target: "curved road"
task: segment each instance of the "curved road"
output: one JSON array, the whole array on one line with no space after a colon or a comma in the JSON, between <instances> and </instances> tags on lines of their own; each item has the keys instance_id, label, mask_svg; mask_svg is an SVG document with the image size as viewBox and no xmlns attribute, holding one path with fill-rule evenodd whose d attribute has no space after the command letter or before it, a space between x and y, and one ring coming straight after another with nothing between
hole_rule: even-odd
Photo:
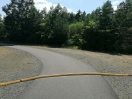
<instances>
[{"instance_id":1,"label":"curved road","mask_svg":"<svg viewBox=\"0 0 132 99\"><path fill-rule=\"evenodd\" d=\"M27 88L25 92L21 93L16 99L118 99L117 95L115 93L107 82L100 76L80 76L76 77L69 77L51 78L35 80L32 85ZM95 70L86 64L79 61L73 58L56 53L48 51L32 48L21 46L7 46L10 47L22 50L30 53L40 59L43 64L43 69L41 73L41 75L48 74L67 73L87 72L95 72Z\"/></svg>"}]
</instances>

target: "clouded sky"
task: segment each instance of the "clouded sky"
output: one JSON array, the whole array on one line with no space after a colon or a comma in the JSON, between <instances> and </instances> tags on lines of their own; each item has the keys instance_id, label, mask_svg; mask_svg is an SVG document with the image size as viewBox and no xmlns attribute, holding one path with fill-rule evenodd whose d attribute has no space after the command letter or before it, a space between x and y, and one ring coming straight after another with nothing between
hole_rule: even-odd
<instances>
[{"instance_id":1,"label":"clouded sky","mask_svg":"<svg viewBox=\"0 0 132 99\"><path fill-rule=\"evenodd\" d=\"M55 6L59 3L61 6L65 6L68 10L70 12L76 12L80 9L82 11L87 11L85 12L90 13L98 7L100 7L108 0L34 0L35 4L36 7L40 10L41 10L45 7L46 7L48 11L52 5ZM4 12L2 12L2 8L1 7L9 3L10 3L11 0L0 0L0 14L4 15ZM117 5L121 2L125 0L110 0L112 3L114 9L116 9Z\"/></svg>"}]
</instances>

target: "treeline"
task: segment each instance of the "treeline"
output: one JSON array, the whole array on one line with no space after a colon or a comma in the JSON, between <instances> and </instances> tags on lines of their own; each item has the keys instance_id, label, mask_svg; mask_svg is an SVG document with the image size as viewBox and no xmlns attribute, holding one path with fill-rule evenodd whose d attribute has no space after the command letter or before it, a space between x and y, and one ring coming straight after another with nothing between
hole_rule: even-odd
<instances>
[{"instance_id":1,"label":"treeline","mask_svg":"<svg viewBox=\"0 0 132 99\"><path fill-rule=\"evenodd\" d=\"M0 16L0 41L13 42L23 44L38 44L56 46L66 46L76 47L82 49L96 51L107 52L128 53L132 53L132 0L126 0L125 2L121 2L118 6L116 11L114 11L111 2L109 0L104 3L102 7L99 7L91 13L86 14L85 10L84 12L83 12L79 10L75 13L69 13L65 7L61 7L59 3L56 7L52 6L48 12L45 7L42 11L40 11L35 8L33 0L11 0L11 3L4 6L2 8L6 15L3 19Z\"/></svg>"}]
</instances>

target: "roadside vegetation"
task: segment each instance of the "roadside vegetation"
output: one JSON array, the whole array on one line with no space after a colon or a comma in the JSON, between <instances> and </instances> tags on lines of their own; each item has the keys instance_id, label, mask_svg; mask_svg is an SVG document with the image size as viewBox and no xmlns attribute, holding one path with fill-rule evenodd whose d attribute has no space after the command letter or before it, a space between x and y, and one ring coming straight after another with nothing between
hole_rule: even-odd
<instances>
[{"instance_id":1,"label":"roadside vegetation","mask_svg":"<svg viewBox=\"0 0 132 99\"><path fill-rule=\"evenodd\" d=\"M92 12L91 13L87 13L83 11L78 10L77 13L69 12L68 12L66 7L61 7L59 3L56 7L52 6L48 12L46 8L45 8L41 11L37 10L35 6L34 5L34 1L32 0L11 0L11 3L8 4L2 7L2 9L6 14L7 15L3 18L0 17L0 41L3 41L11 43L28 44L48 45L52 46L67 47L71 46L70 47L93 51L121 53L132 54L132 4L132 0L126 0L118 5L118 7L116 11L114 11L111 2L109 0L104 3L103 6L99 7Z\"/></svg>"}]
</instances>

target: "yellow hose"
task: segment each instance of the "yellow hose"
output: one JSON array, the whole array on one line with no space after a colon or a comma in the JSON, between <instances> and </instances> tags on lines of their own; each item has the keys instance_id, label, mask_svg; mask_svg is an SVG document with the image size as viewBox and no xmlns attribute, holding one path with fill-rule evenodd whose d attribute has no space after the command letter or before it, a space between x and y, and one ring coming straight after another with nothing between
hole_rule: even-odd
<instances>
[{"instance_id":1,"label":"yellow hose","mask_svg":"<svg viewBox=\"0 0 132 99\"><path fill-rule=\"evenodd\" d=\"M36 76L28 78L24 78L24 79L17 80L6 82L4 82L0 83L0 86L4 86L13 84L23 82L29 81L42 78L47 78L56 77L69 76L75 76L88 75L94 75L107 76L132 76L132 74L122 74L108 73L94 72L84 72L82 73L70 73L62 74L58 74L44 75Z\"/></svg>"}]
</instances>

